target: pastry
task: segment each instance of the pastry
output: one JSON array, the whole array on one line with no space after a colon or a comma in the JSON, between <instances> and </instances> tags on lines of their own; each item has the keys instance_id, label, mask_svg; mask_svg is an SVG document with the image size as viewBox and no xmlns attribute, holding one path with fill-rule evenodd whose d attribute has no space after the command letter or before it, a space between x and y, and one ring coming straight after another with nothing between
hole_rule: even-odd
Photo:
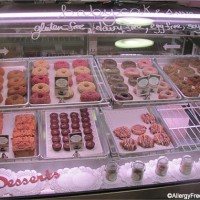
<instances>
[{"instance_id":1,"label":"pastry","mask_svg":"<svg viewBox=\"0 0 200 200\"><path fill-rule=\"evenodd\" d=\"M115 136L122 140L122 139L126 138L130 138L131 136L131 132L128 127L124 126L116 128L113 132Z\"/></svg>"}]
</instances>

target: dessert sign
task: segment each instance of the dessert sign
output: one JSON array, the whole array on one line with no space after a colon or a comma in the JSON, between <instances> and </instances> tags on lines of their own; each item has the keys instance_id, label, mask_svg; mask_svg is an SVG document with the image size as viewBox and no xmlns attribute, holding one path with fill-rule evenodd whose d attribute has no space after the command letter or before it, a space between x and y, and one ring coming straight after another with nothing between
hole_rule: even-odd
<instances>
[{"instance_id":1,"label":"dessert sign","mask_svg":"<svg viewBox=\"0 0 200 200\"><path fill-rule=\"evenodd\" d=\"M0 135L0 152L4 152L8 150L9 148L9 135Z\"/></svg>"},{"instance_id":2,"label":"dessert sign","mask_svg":"<svg viewBox=\"0 0 200 200\"><path fill-rule=\"evenodd\" d=\"M68 81L68 77L55 77L55 96L59 98L69 97L67 96L69 96L68 91L69 86Z\"/></svg>"},{"instance_id":3,"label":"dessert sign","mask_svg":"<svg viewBox=\"0 0 200 200\"><path fill-rule=\"evenodd\" d=\"M69 134L70 140L69 139L70 145L70 149L73 150L79 150L83 149L83 145L82 134L81 132L76 132L78 133L71 133Z\"/></svg>"}]
</instances>

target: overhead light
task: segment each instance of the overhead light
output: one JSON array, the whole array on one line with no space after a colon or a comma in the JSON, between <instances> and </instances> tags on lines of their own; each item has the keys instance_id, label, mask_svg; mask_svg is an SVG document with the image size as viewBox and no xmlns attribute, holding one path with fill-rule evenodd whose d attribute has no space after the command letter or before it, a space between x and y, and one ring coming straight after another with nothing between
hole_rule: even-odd
<instances>
[{"instance_id":1,"label":"overhead light","mask_svg":"<svg viewBox=\"0 0 200 200\"><path fill-rule=\"evenodd\" d=\"M154 21L152 19L146 18L135 18L131 17L133 18L118 18L116 19L116 23L119 25L136 26L146 26L151 25Z\"/></svg>"},{"instance_id":2,"label":"overhead light","mask_svg":"<svg viewBox=\"0 0 200 200\"><path fill-rule=\"evenodd\" d=\"M115 42L115 46L121 48L142 48L152 46L154 45L154 41L147 39L135 38L131 38L133 39L125 39L119 40Z\"/></svg>"}]
</instances>

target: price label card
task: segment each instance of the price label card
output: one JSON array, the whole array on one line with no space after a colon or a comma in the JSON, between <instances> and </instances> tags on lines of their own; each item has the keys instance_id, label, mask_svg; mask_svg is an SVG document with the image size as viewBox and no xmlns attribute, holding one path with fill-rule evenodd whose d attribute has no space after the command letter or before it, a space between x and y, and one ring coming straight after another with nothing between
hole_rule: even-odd
<instances>
[{"instance_id":1,"label":"price label card","mask_svg":"<svg viewBox=\"0 0 200 200\"><path fill-rule=\"evenodd\" d=\"M80 132L76 132L78 133L70 133L69 135L70 149L71 150L79 150L83 149L83 144L82 133Z\"/></svg>"},{"instance_id":2,"label":"price label card","mask_svg":"<svg viewBox=\"0 0 200 200\"><path fill-rule=\"evenodd\" d=\"M149 82L149 86L148 84L149 88L149 91L152 92L157 93L158 86L160 82L160 75L152 75L154 74L148 76Z\"/></svg>"},{"instance_id":3,"label":"price label card","mask_svg":"<svg viewBox=\"0 0 200 200\"><path fill-rule=\"evenodd\" d=\"M137 93L136 91L137 95L141 96L149 94L149 90L148 85L149 83L148 76L144 76L144 77L137 78Z\"/></svg>"},{"instance_id":4,"label":"price label card","mask_svg":"<svg viewBox=\"0 0 200 200\"><path fill-rule=\"evenodd\" d=\"M55 96L60 98L64 98L69 96L68 92L69 86L68 79L70 78L66 77L55 77Z\"/></svg>"},{"instance_id":5,"label":"price label card","mask_svg":"<svg viewBox=\"0 0 200 200\"><path fill-rule=\"evenodd\" d=\"M3 152L8 151L9 147L9 135L0 135L0 152Z\"/></svg>"}]
</instances>

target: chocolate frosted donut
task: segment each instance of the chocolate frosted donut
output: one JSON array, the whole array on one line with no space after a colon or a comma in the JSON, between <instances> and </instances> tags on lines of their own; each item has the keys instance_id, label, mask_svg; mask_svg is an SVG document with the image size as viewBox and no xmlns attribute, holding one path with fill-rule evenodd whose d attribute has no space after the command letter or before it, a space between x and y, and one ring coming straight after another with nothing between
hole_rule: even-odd
<instances>
[{"instance_id":1,"label":"chocolate frosted donut","mask_svg":"<svg viewBox=\"0 0 200 200\"><path fill-rule=\"evenodd\" d=\"M94 148L95 144L93 141L86 141L85 145L87 149L89 149L90 150Z\"/></svg>"},{"instance_id":2,"label":"chocolate frosted donut","mask_svg":"<svg viewBox=\"0 0 200 200\"><path fill-rule=\"evenodd\" d=\"M121 66L123 69L130 68L135 68L136 67L136 63L132 61L128 60L129 61L123 61L121 65Z\"/></svg>"},{"instance_id":3,"label":"chocolate frosted donut","mask_svg":"<svg viewBox=\"0 0 200 200\"><path fill-rule=\"evenodd\" d=\"M111 59L105 59L103 62L102 67L105 68L110 67L110 70L112 68L116 68L117 66L117 62L115 60Z\"/></svg>"},{"instance_id":4,"label":"chocolate frosted donut","mask_svg":"<svg viewBox=\"0 0 200 200\"><path fill-rule=\"evenodd\" d=\"M58 125L58 118L51 118L50 121L50 123L54 124L57 123Z\"/></svg>"},{"instance_id":5,"label":"chocolate frosted donut","mask_svg":"<svg viewBox=\"0 0 200 200\"><path fill-rule=\"evenodd\" d=\"M67 123L69 123L69 119L67 118L61 118L60 121L62 124Z\"/></svg>"},{"instance_id":6,"label":"chocolate frosted donut","mask_svg":"<svg viewBox=\"0 0 200 200\"><path fill-rule=\"evenodd\" d=\"M88 134L84 136L84 140L87 141L92 141L94 137L93 136L92 134Z\"/></svg>"},{"instance_id":7,"label":"chocolate frosted donut","mask_svg":"<svg viewBox=\"0 0 200 200\"><path fill-rule=\"evenodd\" d=\"M135 87L137 84L137 78L133 77L131 77L128 79L128 83L132 86ZM139 78L139 77L138 76L138 78Z\"/></svg>"},{"instance_id":8,"label":"chocolate frosted donut","mask_svg":"<svg viewBox=\"0 0 200 200\"><path fill-rule=\"evenodd\" d=\"M89 113L87 112L82 112L81 115L81 117L89 117Z\"/></svg>"},{"instance_id":9,"label":"chocolate frosted donut","mask_svg":"<svg viewBox=\"0 0 200 200\"><path fill-rule=\"evenodd\" d=\"M68 123L66 124L61 124L60 127L62 129L68 129L69 128L69 124Z\"/></svg>"},{"instance_id":10,"label":"chocolate frosted donut","mask_svg":"<svg viewBox=\"0 0 200 200\"><path fill-rule=\"evenodd\" d=\"M63 149L66 151L70 151L70 146L69 142L64 142L63 145Z\"/></svg>"},{"instance_id":11,"label":"chocolate frosted donut","mask_svg":"<svg viewBox=\"0 0 200 200\"><path fill-rule=\"evenodd\" d=\"M128 87L125 83L115 83L117 84L113 84L111 87L112 92L115 94L123 92L128 93L129 88Z\"/></svg>"},{"instance_id":12,"label":"chocolate frosted donut","mask_svg":"<svg viewBox=\"0 0 200 200\"><path fill-rule=\"evenodd\" d=\"M62 136L69 136L67 135L71 132L70 131L69 129L62 129L61 132Z\"/></svg>"},{"instance_id":13,"label":"chocolate frosted donut","mask_svg":"<svg viewBox=\"0 0 200 200\"><path fill-rule=\"evenodd\" d=\"M92 134L92 129L90 128L84 128L83 131L85 135L90 134Z\"/></svg>"},{"instance_id":14,"label":"chocolate frosted donut","mask_svg":"<svg viewBox=\"0 0 200 200\"><path fill-rule=\"evenodd\" d=\"M60 131L58 129L55 129L51 130L51 135L54 136L59 136L60 135Z\"/></svg>"},{"instance_id":15,"label":"chocolate frosted donut","mask_svg":"<svg viewBox=\"0 0 200 200\"><path fill-rule=\"evenodd\" d=\"M79 123L80 121L81 120L77 117L73 117L75 118L71 118L72 125L74 123Z\"/></svg>"},{"instance_id":16,"label":"chocolate frosted donut","mask_svg":"<svg viewBox=\"0 0 200 200\"><path fill-rule=\"evenodd\" d=\"M72 123L71 126L72 129L79 129L80 127L79 123Z\"/></svg>"},{"instance_id":17,"label":"chocolate frosted donut","mask_svg":"<svg viewBox=\"0 0 200 200\"><path fill-rule=\"evenodd\" d=\"M50 116L50 118L55 118L53 117L58 118L58 114L56 113L51 113Z\"/></svg>"},{"instance_id":18,"label":"chocolate frosted donut","mask_svg":"<svg viewBox=\"0 0 200 200\"><path fill-rule=\"evenodd\" d=\"M154 141L150 136L146 135L140 135L137 140L137 144L142 147L145 148L150 148L154 147Z\"/></svg>"},{"instance_id":19,"label":"chocolate frosted donut","mask_svg":"<svg viewBox=\"0 0 200 200\"><path fill-rule=\"evenodd\" d=\"M88 112L88 108L81 108L80 111L82 113Z\"/></svg>"},{"instance_id":20,"label":"chocolate frosted donut","mask_svg":"<svg viewBox=\"0 0 200 200\"><path fill-rule=\"evenodd\" d=\"M133 100L133 97L130 93L122 92L117 94L116 93L115 98L116 100L120 100L124 101Z\"/></svg>"},{"instance_id":21,"label":"chocolate frosted donut","mask_svg":"<svg viewBox=\"0 0 200 200\"><path fill-rule=\"evenodd\" d=\"M85 128L90 128L91 127L91 123L89 122L84 122L83 124L82 122L82 127Z\"/></svg>"},{"instance_id":22,"label":"chocolate frosted donut","mask_svg":"<svg viewBox=\"0 0 200 200\"><path fill-rule=\"evenodd\" d=\"M52 136L52 142L55 143L59 143L61 141L61 137L59 136Z\"/></svg>"},{"instance_id":23,"label":"chocolate frosted donut","mask_svg":"<svg viewBox=\"0 0 200 200\"><path fill-rule=\"evenodd\" d=\"M66 143L64 142L69 142L69 137L67 136L63 136L62 139L63 142Z\"/></svg>"},{"instance_id":24,"label":"chocolate frosted donut","mask_svg":"<svg viewBox=\"0 0 200 200\"><path fill-rule=\"evenodd\" d=\"M62 144L60 143L53 143L52 146L53 150L56 151L60 151L62 147Z\"/></svg>"},{"instance_id":25,"label":"chocolate frosted donut","mask_svg":"<svg viewBox=\"0 0 200 200\"><path fill-rule=\"evenodd\" d=\"M58 123L52 123L50 126L50 127L53 131L53 129L58 129L59 127Z\"/></svg>"},{"instance_id":26,"label":"chocolate frosted donut","mask_svg":"<svg viewBox=\"0 0 200 200\"><path fill-rule=\"evenodd\" d=\"M106 69L104 68L103 70L104 74L108 77L112 75L119 75L120 74L120 70L117 68L110 69Z\"/></svg>"},{"instance_id":27,"label":"chocolate frosted donut","mask_svg":"<svg viewBox=\"0 0 200 200\"><path fill-rule=\"evenodd\" d=\"M120 75L112 75L108 77L108 83L111 85L117 83L123 83L124 82L124 78Z\"/></svg>"},{"instance_id":28,"label":"chocolate frosted donut","mask_svg":"<svg viewBox=\"0 0 200 200\"><path fill-rule=\"evenodd\" d=\"M59 114L60 118L65 118L63 117L67 118L68 116L68 114L66 113L61 113Z\"/></svg>"},{"instance_id":29,"label":"chocolate frosted donut","mask_svg":"<svg viewBox=\"0 0 200 200\"><path fill-rule=\"evenodd\" d=\"M76 112L72 112L71 114L70 112L70 117L73 118L74 117L78 117L80 115Z\"/></svg>"},{"instance_id":30,"label":"chocolate frosted donut","mask_svg":"<svg viewBox=\"0 0 200 200\"><path fill-rule=\"evenodd\" d=\"M88 122L86 123L90 122L90 120L89 116L87 117L82 117L81 121L83 122L81 123Z\"/></svg>"}]
</instances>

